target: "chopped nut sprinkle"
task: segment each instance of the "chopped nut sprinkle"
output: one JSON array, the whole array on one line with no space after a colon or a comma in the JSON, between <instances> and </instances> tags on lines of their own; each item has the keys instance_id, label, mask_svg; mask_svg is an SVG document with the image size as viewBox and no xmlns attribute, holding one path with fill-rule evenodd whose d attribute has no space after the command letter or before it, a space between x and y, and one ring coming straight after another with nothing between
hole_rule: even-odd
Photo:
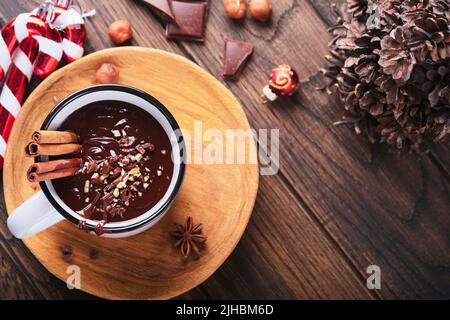
<instances>
[{"instance_id":1,"label":"chopped nut sprinkle","mask_svg":"<svg viewBox=\"0 0 450 320\"><path fill-rule=\"evenodd\" d=\"M86 180L84 186L84 193L89 193L90 185L90 181L88 180Z\"/></svg>"},{"instance_id":2,"label":"chopped nut sprinkle","mask_svg":"<svg viewBox=\"0 0 450 320\"><path fill-rule=\"evenodd\" d=\"M115 138L116 137L117 139L117 137L121 137L121 134L119 130L111 130L111 131Z\"/></svg>"}]
</instances>

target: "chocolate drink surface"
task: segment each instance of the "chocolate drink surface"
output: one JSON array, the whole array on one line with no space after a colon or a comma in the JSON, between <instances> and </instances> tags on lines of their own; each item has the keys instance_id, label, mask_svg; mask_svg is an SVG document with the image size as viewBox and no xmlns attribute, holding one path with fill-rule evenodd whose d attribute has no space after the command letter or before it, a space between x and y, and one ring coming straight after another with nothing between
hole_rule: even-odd
<instances>
[{"instance_id":1,"label":"chocolate drink surface","mask_svg":"<svg viewBox=\"0 0 450 320\"><path fill-rule=\"evenodd\" d=\"M103 221L104 223L128 220L141 215L153 207L166 193L173 175L173 163L171 157L171 144L167 135L162 126L149 114L141 108L127 103L115 101L103 101L90 104L77 110L66 119L57 130L74 131L80 136L82 165L80 172L74 176L52 181L58 195L71 209L88 219Z\"/></svg>"}]
</instances>

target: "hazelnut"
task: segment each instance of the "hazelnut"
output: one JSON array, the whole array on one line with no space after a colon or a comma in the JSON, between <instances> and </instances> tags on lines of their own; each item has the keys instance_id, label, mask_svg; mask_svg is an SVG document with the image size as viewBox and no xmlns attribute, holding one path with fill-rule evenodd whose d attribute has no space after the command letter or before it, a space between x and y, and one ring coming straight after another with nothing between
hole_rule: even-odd
<instances>
[{"instance_id":1,"label":"hazelnut","mask_svg":"<svg viewBox=\"0 0 450 320\"><path fill-rule=\"evenodd\" d=\"M232 19L241 19L245 17L247 7L246 0L224 0L224 10L228 17Z\"/></svg>"},{"instance_id":2,"label":"hazelnut","mask_svg":"<svg viewBox=\"0 0 450 320\"><path fill-rule=\"evenodd\" d=\"M257 20L263 22L267 21L270 18L272 11L270 0L251 0L249 6L249 10L252 17Z\"/></svg>"},{"instance_id":3,"label":"hazelnut","mask_svg":"<svg viewBox=\"0 0 450 320\"><path fill-rule=\"evenodd\" d=\"M109 26L109 35L112 41L116 44L122 44L127 41L131 38L133 33L132 30L131 25L128 21L124 20L118 20L114 22Z\"/></svg>"},{"instance_id":4,"label":"hazelnut","mask_svg":"<svg viewBox=\"0 0 450 320\"><path fill-rule=\"evenodd\" d=\"M118 81L119 75L119 69L114 65L110 63L105 63L101 65L101 67L97 70L96 75L96 82L102 84L115 83Z\"/></svg>"}]
</instances>

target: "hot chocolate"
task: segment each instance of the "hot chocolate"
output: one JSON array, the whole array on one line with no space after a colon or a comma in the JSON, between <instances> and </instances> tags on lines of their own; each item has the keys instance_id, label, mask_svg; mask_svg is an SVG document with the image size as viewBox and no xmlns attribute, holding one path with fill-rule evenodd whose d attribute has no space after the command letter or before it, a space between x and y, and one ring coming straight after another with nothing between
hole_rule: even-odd
<instances>
[{"instance_id":1,"label":"hot chocolate","mask_svg":"<svg viewBox=\"0 0 450 320\"><path fill-rule=\"evenodd\" d=\"M77 110L62 123L58 130L71 131L75 132L80 136L82 166L80 172L74 176L52 181L58 195L72 210L76 211L87 219L102 221L103 223L129 220L145 213L158 203L167 191L172 178L174 166L171 157L171 144L163 127L148 113L139 107L126 103L114 101L103 101L93 103Z\"/></svg>"}]
</instances>

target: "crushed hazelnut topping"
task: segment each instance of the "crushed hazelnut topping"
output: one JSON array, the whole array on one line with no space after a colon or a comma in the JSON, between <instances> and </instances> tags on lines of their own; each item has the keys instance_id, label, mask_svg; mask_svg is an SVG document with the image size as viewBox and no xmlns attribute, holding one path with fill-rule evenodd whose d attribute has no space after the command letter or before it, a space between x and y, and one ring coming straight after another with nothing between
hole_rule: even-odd
<instances>
[{"instance_id":1,"label":"crushed hazelnut topping","mask_svg":"<svg viewBox=\"0 0 450 320\"><path fill-rule=\"evenodd\" d=\"M90 181L88 180L86 180L84 186L84 193L89 193L90 185Z\"/></svg>"}]
</instances>

